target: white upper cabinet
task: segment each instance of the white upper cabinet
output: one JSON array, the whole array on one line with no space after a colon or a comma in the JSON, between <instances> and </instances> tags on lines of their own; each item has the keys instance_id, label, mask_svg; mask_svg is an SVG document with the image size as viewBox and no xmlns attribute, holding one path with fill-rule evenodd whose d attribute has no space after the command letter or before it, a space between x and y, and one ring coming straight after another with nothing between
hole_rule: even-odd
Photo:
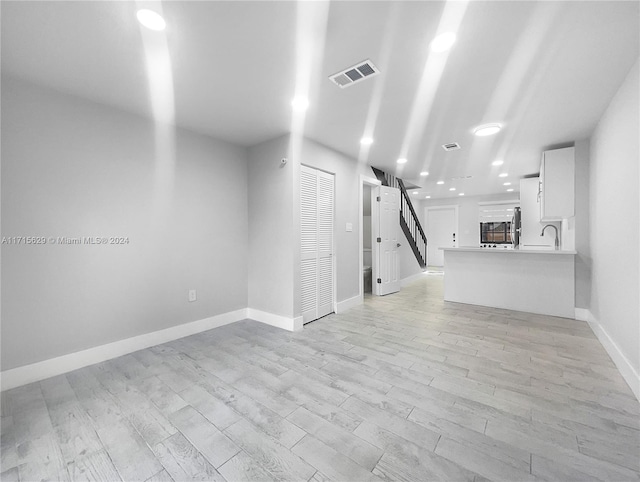
<instances>
[{"instance_id":1,"label":"white upper cabinet","mask_svg":"<svg viewBox=\"0 0 640 482\"><path fill-rule=\"evenodd\" d=\"M540 222L560 221L574 216L575 192L575 170L574 147L552 150L543 152L540 171L539 183L540 217Z\"/></svg>"}]
</instances>

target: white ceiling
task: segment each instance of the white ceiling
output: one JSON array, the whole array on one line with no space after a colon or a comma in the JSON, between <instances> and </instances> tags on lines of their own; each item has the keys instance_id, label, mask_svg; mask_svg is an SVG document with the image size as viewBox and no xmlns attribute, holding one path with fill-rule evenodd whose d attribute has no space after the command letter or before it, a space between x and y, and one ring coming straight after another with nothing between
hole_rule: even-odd
<instances>
[{"instance_id":1,"label":"white ceiling","mask_svg":"<svg viewBox=\"0 0 640 482\"><path fill-rule=\"evenodd\" d=\"M2 72L143 115L153 117L146 55L162 47L170 60L173 85L162 99L174 106L176 124L248 147L289 132L292 120L290 102L304 72L309 72L310 102L303 133L308 137L421 186L420 196L444 197L462 192L469 195L505 192L498 172L507 172L517 191L517 179L537 172L541 150L587 138L640 53L639 2L608 1L562 2L491 1L457 2L416 1L252 2L166 2L147 4L161 9L168 25L164 33L152 33L138 25L134 14L142 2L101 1L97 2L2 2ZM367 58L380 69L382 74L342 90L333 84L328 76ZM458 40L449 53L433 55L427 47L437 31L456 28ZM488 121L505 125L497 136L474 138L472 128ZM367 152L361 150L359 140L366 131L376 140ZM447 153L440 145L458 141L463 149ZM410 160L400 169L394 161L401 156ZM501 169L490 165L497 158L505 160ZM419 178L420 170L431 173L427 178ZM434 184L440 179L447 181L443 187Z\"/></svg>"}]
</instances>

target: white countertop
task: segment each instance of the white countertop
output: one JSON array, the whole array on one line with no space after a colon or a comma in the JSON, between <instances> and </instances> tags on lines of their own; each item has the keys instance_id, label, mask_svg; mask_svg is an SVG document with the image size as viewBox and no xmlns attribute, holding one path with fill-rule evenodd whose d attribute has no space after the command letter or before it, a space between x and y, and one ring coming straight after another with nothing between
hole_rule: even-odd
<instances>
[{"instance_id":1,"label":"white countertop","mask_svg":"<svg viewBox=\"0 0 640 482\"><path fill-rule=\"evenodd\" d=\"M515 254L513 255L524 254L536 254L559 255L576 255L578 251L572 250L537 249L524 248L526 249L485 248L474 246L464 246L462 247L440 247L439 249L444 251L465 252L494 253Z\"/></svg>"}]
</instances>

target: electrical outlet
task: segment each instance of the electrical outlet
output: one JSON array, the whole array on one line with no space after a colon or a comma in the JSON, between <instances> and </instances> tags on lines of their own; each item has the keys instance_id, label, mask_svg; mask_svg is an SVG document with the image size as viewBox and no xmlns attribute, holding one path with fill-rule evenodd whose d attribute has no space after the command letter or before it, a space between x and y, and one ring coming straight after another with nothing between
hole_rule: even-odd
<instances>
[{"instance_id":1,"label":"electrical outlet","mask_svg":"<svg viewBox=\"0 0 640 482\"><path fill-rule=\"evenodd\" d=\"M195 289L191 289L188 293L188 298L189 302L195 302L197 299L197 294Z\"/></svg>"}]
</instances>

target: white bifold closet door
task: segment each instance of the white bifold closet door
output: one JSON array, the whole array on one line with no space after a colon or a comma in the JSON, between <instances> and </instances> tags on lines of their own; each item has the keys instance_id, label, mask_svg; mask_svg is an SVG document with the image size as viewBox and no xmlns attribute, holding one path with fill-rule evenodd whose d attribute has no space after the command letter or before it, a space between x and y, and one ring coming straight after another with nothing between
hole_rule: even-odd
<instances>
[{"instance_id":1,"label":"white bifold closet door","mask_svg":"<svg viewBox=\"0 0 640 482\"><path fill-rule=\"evenodd\" d=\"M334 175L305 166L301 166L300 198L301 240L301 299L303 323L313 321L334 311L334 260L333 256L334 194Z\"/></svg>"}]
</instances>

